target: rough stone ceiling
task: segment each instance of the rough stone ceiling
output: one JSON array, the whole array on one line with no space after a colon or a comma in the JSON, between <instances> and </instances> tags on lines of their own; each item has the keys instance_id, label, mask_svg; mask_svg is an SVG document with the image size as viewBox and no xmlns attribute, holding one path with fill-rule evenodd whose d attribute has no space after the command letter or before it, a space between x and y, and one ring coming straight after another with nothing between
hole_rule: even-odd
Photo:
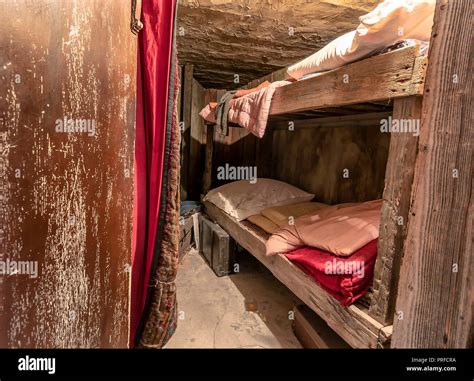
<instances>
[{"instance_id":1,"label":"rough stone ceiling","mask_svg":"<svg viewBox=\"0 0 474 381\"><path fill-rule=\"evenodd\" d=\"M235 88L234 75L239 74L241 86L252 80L291 64L313 53L338 36L353 29L358 23L358 17L374 8L380 0L179 0L178 15L178 50L181 64L189 63L194 64L194 76L205 88Z\"/></svg>"}]
</instances>

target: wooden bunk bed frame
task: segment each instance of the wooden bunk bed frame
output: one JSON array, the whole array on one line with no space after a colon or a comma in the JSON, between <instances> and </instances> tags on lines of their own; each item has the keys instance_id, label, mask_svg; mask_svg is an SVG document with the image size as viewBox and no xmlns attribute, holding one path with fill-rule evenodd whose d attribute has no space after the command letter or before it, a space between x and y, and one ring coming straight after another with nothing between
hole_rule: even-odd
<instances>
[{"instance_id":1,"label":"wooden bunk bed frame","mask_svg":"<svg viewBox=\"0 0 474 381\"><path fill-rule=\"evenodd\" d=\"M205 203L205 211L209 217L218 223L233 239L261 262L297 296L321 317L346 341L354 348L389 347L393 323L400 265L408 224L410 201L418 143L418 137L411 134L404 133L391 135L385 178L378 253L369 308L358 303L346 308L321 288L283 255L265 257L265 233L247 221L239 222L209 203ZM285 123L284 115L290 115L293 121L294 114L326 116L328 111L348 115L359 109L368 113L376 111L379 105L393 105L393 119L420 119L425 75L428 59L419 54L419 47L415 45L366 59L277 89L274 95L270 112L272 118L284 117L276 123ZM207 193L211 186L214 131L213 125L208 125L203 184L203 193ZM274 81L287 78L285 69L250 83L248 88L266 80ZM296 122L318 125L318 117L310 120L303 120ZM338 116L324 120L341 120Z\"/></svg>"}]
</instances>

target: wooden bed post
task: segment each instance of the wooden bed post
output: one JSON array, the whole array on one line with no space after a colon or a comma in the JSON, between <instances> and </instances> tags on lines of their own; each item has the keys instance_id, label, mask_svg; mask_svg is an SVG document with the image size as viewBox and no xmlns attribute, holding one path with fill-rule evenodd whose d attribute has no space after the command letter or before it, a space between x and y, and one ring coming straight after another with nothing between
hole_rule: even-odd
<instances>
[{"instance_id":1,"label":"wooden bed post","mask_svg":"<svg viewBox=\"0 0 474 381\"><path fill-rule=\"evenodd\" d=\"M473 346L473 342L474 260L472 249L473 233L473 156L474 152L473 103L473 31L474 3L470 0L437 0L435 18L430 47L430 54L426 82L419 150L416 162L410 219L400 274L399 292L391 347L402 348L456 348Z\"/></svg>"},{"instance_id":2,"label":"wooden bed post","mask_svg":"<svg viewBox=\"0 0 474 381\"><path fill-rule=\"evenodd\" d=\"M371 303L369 310L369 315L381 323L387 325L392 324L394 311L400 263L407 230L408 217L418 142L418 136L408 132L403 133L392 133L391 137L385 177L385 187L383 196L384 202L382 207L380 233L378 248L378 256L376 265ZM393 120L415 120L419 122L421 117L422 97L412 96L394 100Z\"/></svg>"}]
</instances>

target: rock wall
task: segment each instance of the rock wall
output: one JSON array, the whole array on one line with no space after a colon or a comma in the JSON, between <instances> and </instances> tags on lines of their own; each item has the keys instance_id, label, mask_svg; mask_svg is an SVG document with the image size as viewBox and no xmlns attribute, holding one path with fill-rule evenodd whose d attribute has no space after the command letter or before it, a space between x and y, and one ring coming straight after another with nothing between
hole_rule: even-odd
<instances>
[{"instance_id":1,"label":"rock wall","mask_svg":"<svg viewBox=\"0 0 474 381\"><path fill-rule=\"evenodd\" d=\"M178 42L180 63L194 63L195 78L206 88L229 88L239 86L234 83L235 75L239 76L241 86L249 81L296 62L316 51L336 37L354 28L358 23L358 17L374 8L379 0L179 0L178 17Z\"/></svg>"}]
</instances>

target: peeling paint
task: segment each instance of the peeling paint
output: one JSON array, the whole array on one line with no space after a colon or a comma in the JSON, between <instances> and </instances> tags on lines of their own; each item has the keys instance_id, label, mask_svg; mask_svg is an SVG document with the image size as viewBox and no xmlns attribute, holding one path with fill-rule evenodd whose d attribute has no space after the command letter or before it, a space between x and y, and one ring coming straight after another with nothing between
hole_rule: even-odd
<instances>
[{"instance_id":1,"label":"peeling paint","mask_svg":"<svg viewBox=\"0 0 474 381\"><path fill-rule=\"evenodd\" d=\"M0 45L5 47L6 57L0 56L0 178L1 246L0 259L35 260L39 262L39 278L27 279L18 276L0 277L0 327L0 346L77 348L88 347L126 347L128 343L130 273L123 270L131 260L132 215L133 207L133 153L135 106L136 41L128 28L129 6L122 2L112 2L105 8L100 0L73 0L65 2L14 0L3 7L0 17ZM93 120L97 122L96 135L55 132L55 120L65 118ZM130 84L123 86L124 75L130 77Z\"/></svg>"}]
</instances>

